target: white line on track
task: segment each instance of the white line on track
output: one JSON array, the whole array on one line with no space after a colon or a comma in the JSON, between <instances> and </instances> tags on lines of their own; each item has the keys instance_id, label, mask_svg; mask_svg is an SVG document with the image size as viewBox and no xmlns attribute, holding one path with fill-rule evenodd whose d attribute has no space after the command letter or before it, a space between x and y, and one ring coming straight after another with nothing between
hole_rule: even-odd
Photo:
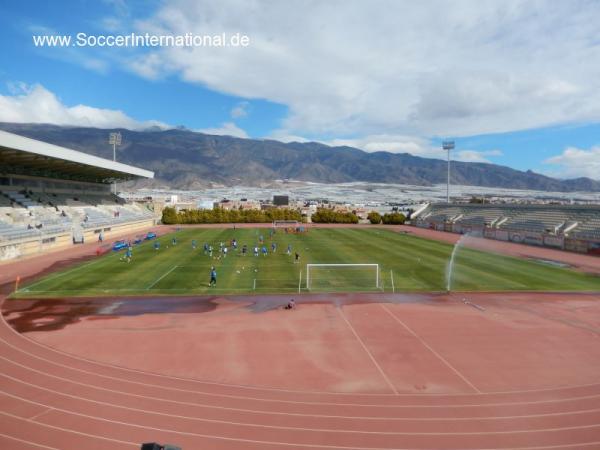
<instances>
[{"instance_id":1,"label":"white line on track","mask_svg":"<svg viewBox=\"0 0 600 450\"><path fill-rule=\"evenodd\" d=\"M91 384L75 381L71 378L62 377L38 370L10 360L0 356L4 360L9 363L48 377L76 385L100 391L112 393L130 397L146 399L166 403L205 408L265 415L278 415L298 417L309 417L330 418L354 420L362 420L385 421L389 420L400 421L414 420L413 418L388 416L348 416L281 412L219 406L201 403L188 402L153 396L138 394L101 387ZM494 420L524 418L534 418L571 415L600 412L600 409L579 410L525 415L458 417L445 417L423 418L417 419L424 421L437 421ZM98 401L75 396L41 387L0 372L0 376L44 390L96 403L103 403ZM435 408L447 407L451 409L457 406L451 405L429 406ZM414 404L406 407L414 409ZM467 405L473 407L484 405ZM4 392L7 396L12 394ZM169 414L159 413L163 415Z\"/></svg>"},{"instance_id":2,"label":"white line on track","mask_svg":"<svg viewBox=\"0 0 600 450\"><path fill-rule=\"evenodd\" d=\"M146 288L148 290L152 288L155 285L161 280L171 273L174 270L180 266L176 265L169 270L157 279Z\"/></svg>"},{"instance_id":3,"label":"white line on track","mask_svg":"<svg viewBox=\"0 0 600 450\"><path fill-rule=\"evenodd\" d=\"M290 442L277 442L262 440L253 440L242 438L235 438L224 436L208 434L202 434L184 431L159 428L149 426L136 423L119 421L102 417L77 412L60 408L54 408L55 411L75 416L137 428L149 429L164 432L222 440L245 442L252 442L266 444L277 444L291 446L307 447L311 448L315 447L334 448L370 449L370 447L353 447L335 446L316 444L302 444ZM544 429L520 430L485 431L463 432L396 432L388 433L370 432L373 434L412 436L477 436L521 434L564 431L585 430L599 428L600 424L585 425ZM11 394L6 394L27 403L39 406L49 406L43 403L27 399ZM296 428L296 430L312 431L310 429L300 428ZM17 417L9 413L0 412L9 416ZM37 424L46 425L44 422L34 422ZM122 443L128 443L121 441L115 441ZM22 420L28 420L18 417Z\"/></svg>"},{"instance_id":4,"label":"white line on track","mask_svg":"<svg viewBox=\"0 0 600 450\"><path fill-rule=\"evenodd\" d=\"M34 415L34 416L28 418L29 421L35 421L39 418L48 413L54 410L54 408L48 408L43 411ZM3 375L5 374L0 374Z\"/></svg>"},{"instance_id":5,"label":"white line on track","mask_svg":"<svg viewBox=\"0 0 600 450\"><path fill-rule=\"evenodd\" d=\"M55 447L52 447L41 444L36 443L31 441L25 440L11 436L1 433L0 432L0 437L3 438L19 442L28 445L35 447L40 448L51 450L61 450Z\"/></svg>"},{"instance_id":6,"label":"white line on track","mask_svg":"<svg viewBox=\"0 0 600 450\"><path fill-rule=\"evenodd\" d=\"M383 304L380 304L381 308L385 311L397 322L401 325L412 335L426 348L435 356L445 365L454 372L457 376L477 393L481 394L482 392L472 383L459 371L429 345L415 332L387 308L387 306Z\"/></svg>"},{"instance_id":7,"label":"white line on track","mask_svg":"<svg viewBox=\"0 0 600 450\"><path fill-rule=\"evenodd\" d=\"M152 410L135 408L86 398L33 384L5 374L0 375L11 380L39 390L74 399L98 405L102 405L119 409L147 414L186 420L246 427L286 430L297 430L315 432L359 434L371 435L375 434L388 435L404 435L408 432L382 431L373 431L350 429L335 429L272 425L247 422L238 422L216 419L210 419L202 417L163 413ZM437 418L394 418L393 421L436 422L453 422L485 420L490 421L510 419L521 419L529 417L551 417L565 415L564 413L550 413L541 415L525 416L483 417L467 417L457 418L453 417ZM38 406L49 407L43 413L27 420L32 421L45 414L55 410L70 413L74 411L63 409L27 399L9 392L0 390L0 394L25 402L34 404ZM564 430L562 427L531 430L518 430L522 432ZM577 415L589 413L598 413L600 409L585 411L578 411L573 414ZM483 433L485 432L458 432L446 434L460 434ZM597 424L584 425L581 427L594 426L600 426ZM350 419L357 420L363 420L362 416ZM340 418L340 416L326 416L330 418ZM501 432L488 431L487 433L499 433ZM317 417L312 415L304 415L310 417ZM374 420L381 418L370 418ZM391 420L387 418L381 420Z\"/></svg>"},{"instance_id":8,"label":"white line on track","mask_svg":"<svg viewBox=\"0 0 600 450\"><path fill-rule=\"evenodd\" d=\"M352 332L357 340L361 345L379 372L394 394L397 395L398 393L397 389L387 376L372 354L349 321L343 312L340 306L337 310Z\"/></svg>"},{"instance_id":9,"label":"white line on track","mask_svg":"<svg viewBox=\"0 0 600 450\"><path fill-rule=\"evenodd\" d=\"M543 450L577 448L579 449L590 446L597 446L600 441L591 442L550 446L514 447L511 450ZM37 423L36 425L69 433L106 440L133 446L138 448L139 444L117 440L101 436L80 432L65 428L42 423ZM267 442L239 439L236 441L296 447L308 447L303 444L292 444L280 442ZM337 449L368 450L389 450L389 449L358 447L338 447L323 445L319 445L310 447ZM9 436L4 434L0 434L1 437L31 444L40 448L54 450L58 450L56 448L34 443ZM237 439L205 435L197 435L197 436L211 439L231 441ZM26 420L20 417L0 411L0 414L11 417L18 420ZM160 429L130 425L139 428L144 428L161 431L166 431ZM497 448L483 448L479 450L504 450ZM415 450L406 448L397 448L396 450ZM179 432L178 434L192 434L190 433L183 433Z\"/></svg>"},{"instance_id":10,"label":"white line on track","mask_svg":"<svg viewBox=\"0 0 600 450\"><path fill-rule=\"evenodd\" d=\"M5 328L20 339L29 343L47 352L55 353L74 360L84 362L88 364L120 371L140 374L160 379L178 381L209 386L214 386L243 389L261 392L282 392L298 394L308 394L354 396L354 393L346 393L290 390L286 389L269 387L261 388L253 386L230 384L171 376L96 361L62 351L46 345L18 332L7 323L4 315L0 313L0 321ZM600 388L600 383L583 384L551 388L530 389L509 391L494 391L469 394L460 393L426 394L398 393L399 397L413 397L418 398L435 396L444 398L461 397L467 395L473 396L508 395L545 392L558 392L566 390L585 388ZM0 337L0 341L20 352L52 364L94 375L150 386L168 389L175 389L156 384L135 382L124 378L104 376L97 373L74 368L33 354L11 344ZM340 405L340 403L312 402L298 402L285 400L263 399L254 397L229 395L209 393L202 391L187 390L185 391L215 396L243 399L250 399L262 401L270 401L283 403L322 404ZM358 395L375 398L396 395L390 394L362 393ZM542 400L530 402L518 402L518 404L547 403L556 400ZM586 396L570 397L566 399L585 399L594 398L599 395L590 395ZM492 406L512 405L516 403L505 402L492 404ZM346 405L354 405L365 406L365 404L354 403ZM486 403L471 405L480 406ZM381 407L386 405L377 405Z\"/></svg>"},{"instance_id":11,"label":"white line on track","mask_svg":"<svg viewBox=\"0 0 600 450\"><path fill-rule=\"evenodd\" d=\"M371 407L387 409L398 408L445 408L450 407L454 408L508 406L555 403L576 400L599 398L600 394L597 394L556 399L512 402L478 403L469 403L457 405L420 405L416 404L408 405L388 405L360 403L316 402L301 401L274 399L268 399L257 397L227 394L221 394L210 392L178 388L156 384L139 382L124 378L99 374L99 373L73 367L44 358L21 349L0 338L0 341L21 353L28 355L56 366L83 373L107 379L116 380L122 383L127 383L156 388L159 388L166 391L171 391L191 393L219 398L228 398L242 400L249 400L266 403L298 404L307 405L318 405L360 407ZM0 356L0 358L9 361L9 359ZM114 369L116 367L106 366Z\"/></svg>"},{"instance_id":12,"label":"white line on track","mask_svg":"<svg viewBox=\"0 0 600 450\"><path fill-rule=\"evenodd\" d=\"M35 422L36 426L41 426L47 428L58 430L82 436L105 440L111 442L128 445L135 446L135 448L139 448L139 444L137 443L119 440L110 438L103 436L90 434L74 430L56 426L51 425L40 422ZM2 411L0 411L0 415L3 415L18 420L28 422L27 419Z\"/></svg>"}]
</instances>

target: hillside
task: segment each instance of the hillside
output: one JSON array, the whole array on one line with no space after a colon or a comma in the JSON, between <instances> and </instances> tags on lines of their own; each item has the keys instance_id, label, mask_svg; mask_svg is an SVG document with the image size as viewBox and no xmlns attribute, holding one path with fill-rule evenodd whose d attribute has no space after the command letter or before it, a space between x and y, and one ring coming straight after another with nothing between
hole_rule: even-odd
<instances>
[{"instance_id":1,"label":"hillside","mask_svg":"<svg viewBox=\"0 0 600 450\"><path fill-rule=\"evenodd\" d=\"M333 183L357 181L422 185L446 183L446 161L419 157L408 154L396 154L385 152L367 153L352 147L330 147L317 143L284 143L272 140L243 139L226 136L213 136L181 129L138 131L56 126L41 124L22 124L0 123L0 129L106 158L112 159L112 147L107 144L108 132L121 131L124 144L117 150L117 159L122 162L153 170L157 178L151 184L188 189L200 188L216 183L226 185L261 185L280 178L325 183ZM452 162L452 183L466 185L556 191L600 191L600 182L586 178L559 180L529 171L525 172L498 165L482 163Z\"/></svg>"}]
</instances>

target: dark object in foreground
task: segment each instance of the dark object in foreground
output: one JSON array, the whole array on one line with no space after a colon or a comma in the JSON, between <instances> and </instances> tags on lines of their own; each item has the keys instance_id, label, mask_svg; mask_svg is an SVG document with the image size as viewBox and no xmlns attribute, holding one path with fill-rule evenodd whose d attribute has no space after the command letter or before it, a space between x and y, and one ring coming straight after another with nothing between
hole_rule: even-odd
<instances>
[{"instance_id":1,"label":"dark object in foreground","mask_svg":"<svg viewBox=\"0 0 600 450\"><path fill-rule=\"evenodd\" d=\"M284 305L284 309L295 309L296 305L295 300L293 299L291 299L285 307Z\"/></svg>"},{"instance_id":2,"label":"dark object in foreground","mask_svg":"<svg viewBox=\"0 0 600 450\"><path fill-rule=\"evenodd\" d=\"M141 445L141 450L183 450L179 447L175 446L167 444L168 445L163 446L157 443L145 443Z\"/></svg>"}]
</instances>

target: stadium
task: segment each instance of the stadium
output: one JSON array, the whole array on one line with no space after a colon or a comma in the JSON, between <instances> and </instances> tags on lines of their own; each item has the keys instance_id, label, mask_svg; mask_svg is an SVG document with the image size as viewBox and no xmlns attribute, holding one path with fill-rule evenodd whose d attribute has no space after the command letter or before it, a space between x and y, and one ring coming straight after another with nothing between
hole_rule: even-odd
<instances>
[{"instance_id":1,"label":"stadium","mask_svg":"<svg viewBox=\"0 0 600 450\"><path fill-rule=\"evenodd\" d=\"M6 132L0 130L0 212L2 216L1 226L0 261L64 248L74 243L81 243L91 240L97 241L100 234L107 237L146 228L153 224L153 214L128 205L111 192L111 182L125 181L138 177L153 177L151 172L99 158Z\"/></svg>"},{"instance_id":2,"label":"stadium","mask_svg":"<svg viewBox=\"0 0 600 450\"><path fill-rule=\"evenodd\" d=\"M482 237L499 240L560 249L587 254L599 254L600 229L599 210L598 206L576 205L555 205L551 207L539 205L433 205L422 212L416 219L416 225L420 227Z\"/></svg>"},{"instance_id":3,"label":"stadium","mask_svg":"<svg viewBox=\"0 0 600 450\"><path fill-rule=\"evenodd\" d=\"M0 330L3 420L0 440L6 448L117 449L154 448L211 449L411 449L600 448L600 349L598 345L600 308L600 208L593 206L429 204L414 212L410 225L305 224L295 220L197 225L164 225L159 214L143 204L129 203L113 192L114 184L154 176L150 171L0 131L0 280L2 284L2 320Z\"/></svg>"}]
</instances>

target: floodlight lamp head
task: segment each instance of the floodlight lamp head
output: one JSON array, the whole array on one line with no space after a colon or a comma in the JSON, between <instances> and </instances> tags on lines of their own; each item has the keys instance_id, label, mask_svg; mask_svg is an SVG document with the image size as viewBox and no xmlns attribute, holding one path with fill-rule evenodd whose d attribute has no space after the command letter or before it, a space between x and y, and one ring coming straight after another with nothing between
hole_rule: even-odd
<instances>
[{"instance_id":1,"label":"floodlight lamp head","mask_svg":"<svg viewBox=\"0 0 600 450\"><path fill-rule=\"evenodd\" d=\"M118 132L114 133L114 132L109 134L109 144L114 145L121 145L122 140L121 133Z\"/></svg>"},{"instance_id":2,"label":"floodlight lamp head","mask_svg":"<svg viewBox=\"0 0 600 450\"><path fill-rule=\"evenodd\" d=\"M444 141L443 140L442 145L443 150L451 150L455 148L455 144L454 141Z\"/></svg>"}]
</instances>

